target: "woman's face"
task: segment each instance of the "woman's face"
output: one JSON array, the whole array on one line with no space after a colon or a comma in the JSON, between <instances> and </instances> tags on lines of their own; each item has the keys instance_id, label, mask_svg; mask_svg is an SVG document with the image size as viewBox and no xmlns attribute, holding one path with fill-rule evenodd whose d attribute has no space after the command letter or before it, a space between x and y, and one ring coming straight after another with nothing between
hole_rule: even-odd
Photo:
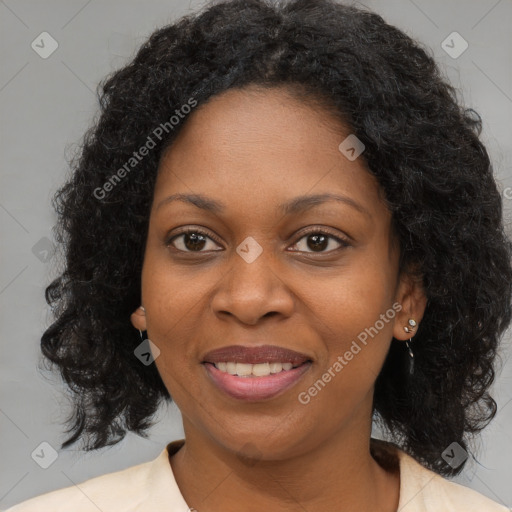
<instances>
[{"instance_id":1,"label":"woman's face","mask_svg":"<svg viewBox=\"0 0 512 512\"><path fill-rule=\"evenodd\" d=\"M201 435L236 453L256 450L262 458L277 459L306 451L343 432L369 435L374 382L384 362L392 338L409 339L403 328L411 317L420 323L425 299L415 283L398 275L398 247L392 243L391 216L381 197L376 179L367 171L362 157L350 161L338 148L349 133L325 112L291 97L284 89L249 88L225 92L192 113L171 148L162 157L155 187L142 274L142 302L146 313L138 309L132 316L133 326L146 332L160 351L155 363L168 391L182 412L186 435ZM300 353L295 359L286 353L235 351L218 357L206 355L213 350L237 345L251 348L271 345ZM296 369L281 368L276 359L290 360ZM252 370L259 375L274 371L268 376L237 376ZM211 363L236 363L218 368ZM254 367L239 362L252 360ZM168 199L179 193L183 199Z\"/></svg>"}]
</instances>

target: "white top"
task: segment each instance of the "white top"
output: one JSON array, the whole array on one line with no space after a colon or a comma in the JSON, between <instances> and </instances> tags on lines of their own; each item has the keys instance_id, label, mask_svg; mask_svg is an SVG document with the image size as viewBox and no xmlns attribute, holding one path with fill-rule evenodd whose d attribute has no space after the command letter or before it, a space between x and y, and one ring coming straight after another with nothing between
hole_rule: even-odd
<instances>
[{"instance_id":1,"label":"white top","mask_svg":"<svg viewBox=\"0 0 512 512\"><path fill-rule=\"evenodd\" d=\"M176 453L185 441L178 440L168 444L156 459L126 469L90 479L78 485L57 490L32 498L10 508L6 512L104 512L187 512L194 509L187 505L177 485L168 456ZM495 502L475 491L459 484L450 481L425 468L404 452L390 444L388 449L397 455L400 474L400 494L398 512L511 512L512 510Z\"/></svg>"}]
</instances>

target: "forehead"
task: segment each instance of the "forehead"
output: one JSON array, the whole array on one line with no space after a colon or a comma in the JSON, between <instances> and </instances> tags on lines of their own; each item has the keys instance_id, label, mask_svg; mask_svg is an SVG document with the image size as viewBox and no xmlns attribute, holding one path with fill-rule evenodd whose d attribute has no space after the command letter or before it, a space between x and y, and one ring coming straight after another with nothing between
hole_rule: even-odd
<instances>
[{"instance_id":1,"label":"forehead","mask_svg":"<svg viewBox=\"0 0 512 512\"><path fill-rule=\"evenodd\" d=\"M313 102L306 102L295 97L285 88L249 88L233 89L214 97L190 114L177 137L161 158L155 191L154 204L158 203L171 193L197 193L226 199L229 204L243 203L254 208L268 208L289 198L310 193L338 192L351 197L378 215L384 215L381 190L376 179L368 170L362 157L350 162L339 150L340 144L351 132L333 112Z\"/></svg>"}]
</instances>

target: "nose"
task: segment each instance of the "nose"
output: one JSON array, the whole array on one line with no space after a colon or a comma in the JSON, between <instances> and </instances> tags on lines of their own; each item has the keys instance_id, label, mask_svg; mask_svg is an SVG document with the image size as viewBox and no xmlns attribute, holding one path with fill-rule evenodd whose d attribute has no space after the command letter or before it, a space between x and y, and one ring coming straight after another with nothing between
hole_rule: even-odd
<instances>
[{"instance_id":1,"label":"nose","mask_svg":"<svg viewBox=\"0 0 512 512\"><path fill-rule=\"evenodd\" d=\"M264 317L278 316L287 317L291 316L295 305L294 294L279 274L276 261L270 250L264 250L254 261L248 262L237 253L233 251L232 264L230 261L230 269L221 281L212 299L212 309L218 317L233 317L243 324L255 325Z\"/></svg>"}]
</instances>

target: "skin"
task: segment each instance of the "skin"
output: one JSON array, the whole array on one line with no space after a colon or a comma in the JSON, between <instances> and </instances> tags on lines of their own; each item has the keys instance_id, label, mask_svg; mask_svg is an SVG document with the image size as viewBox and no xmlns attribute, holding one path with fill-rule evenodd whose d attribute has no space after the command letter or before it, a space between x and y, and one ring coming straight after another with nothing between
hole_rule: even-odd
<instances>
[{"instance_id":1,"label":"skin","mask_svg":"<svg viewBox=\"0 0 512 512\"><path fill-rule=\"evenodd\" d=\"M185 501L200 512L218 511L229 512L270 510L277 512L304 510L343 511L397 511L400 475L386 472L372 457L369 449L374 384L393 339L406 340L412 337L402 329L411 317L420 323L427 302L422 287L406 273L398 274L398 244L392 244L391 217L376 179L368 171L362 156L351 162L337 148L350 131L328 111L297 97L284 88L264 89L252 86L219 94L190 115L172 146L162 156L154 192L142 274L142 305L130 317L135 328L145 331L161 352L155 362L165 384L182 413L186 444L169 460ZM314 362L296 385L279 396L259 402L244 402L227 396L213 384L201 362L207 351L232 344L260 345L273 344L307 354ZM349 348L359 334L378 320L396 302L403 307L306 406L296 396L314 384ZM344 202L328 201L301 212L284 215L277 206L299 196L328 192L346 196L359 204L366 213ZM158 206L168 195L198 193L224 203L225 211L212 213L178 200ZM329 245L317 252L308 245L307 225L348 241L348 247L329 237ZM200 227L210 236L198 251L182 235L169 242L181 227ZM250 235L264 250L252 264L241 258L235 249Z\"/></svg>"}]
</instances>

